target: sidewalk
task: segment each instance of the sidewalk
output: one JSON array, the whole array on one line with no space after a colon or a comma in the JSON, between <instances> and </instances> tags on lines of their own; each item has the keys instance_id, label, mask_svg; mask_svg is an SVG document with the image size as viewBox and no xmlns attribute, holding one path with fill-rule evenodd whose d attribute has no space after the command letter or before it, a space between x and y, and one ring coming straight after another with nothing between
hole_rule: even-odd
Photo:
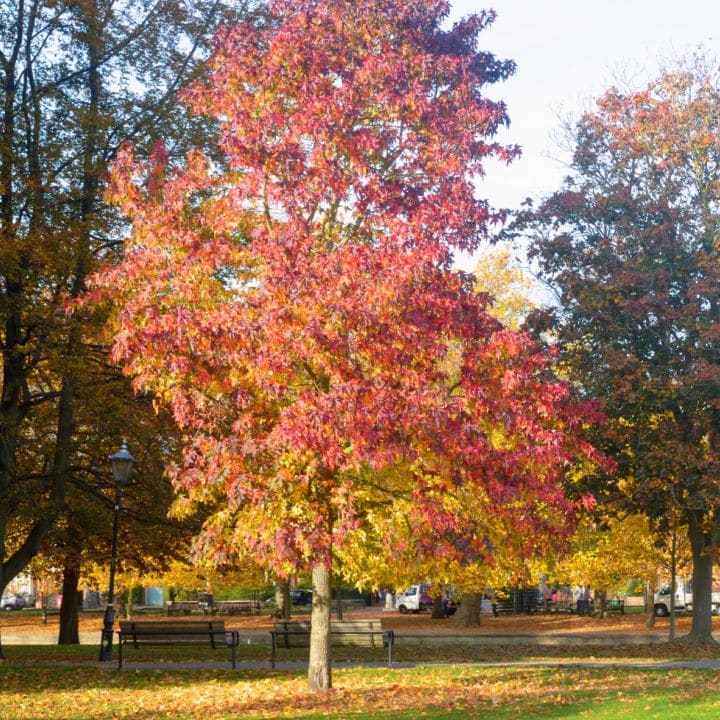
<instances>
[{"instance_id":1,"label":"sidewalk","mask_svg":"<svg viewBox=\"0 0 720 720\"><path fill-rule=\"evenodd\" d=\"M397 644L445 646L454 645L500 645L579 646L592 644L606 646L625 644L659 644L668 641L669 629L667 621L660 620L654 629L645 628L644 616L637 614L609 617L603 620L566 615L501 616L497 618L484 618L480 627L464 629L456 626L449 620L432 620L428 615L402 615L398 613L382 613L383 627L394 630ZM0 639L3 645L56 645L59 630L57 617L53 617L47 625L43 625L38 617L29 617L16 612L0 616ZM224 619L228 628L239 631L241 644L268 645L272 619L266 616L229 616ZM100 644L102 615L88 613L80 616L80 643L90 645ZM676 623L676 638L685 635L690 629L690 618L680 618ZM376 617L380 612L374 608L355 613L348 613L349 617ZM716 637L720 638L720 618L714 618ZM157 619L167 619L164 614L158 613Z\"/></svg>"},{"instance_id":2,"label":"sidewalk","mask_svg":"<svg viewBox=\"0 0 720 720\"><path fill-rule=\"evenodd\" d=\"M12 628L0 628L0 640L4 646L17 645L56 645L58 642L58 630L57 626L49 626L45 629L21 630L15 630ZM80 644L85 645L99 645L101 636L100 631L81 631L79 634L80 640Z\"/></svg>"},{"instance_id":3,"label":"sidewalk","mask_svg":"<svg viewBox=\"0 0 720 720\"><path fill-rule=\"evenodd\" d=\"M618 633L608 634L601 631L568 634L562 633L515 633L511 634L483 633L464 634L454 633L445 633L441 634L416 632L410 633L396 631L395 642L399 645L424 645L441 646L462 644L467 645L516 645L569 646L596 645L609 646L623 644L655 644L667 642L668 638L667 634L649 633ZM11 628L0 628L0 639L3 645L57 645L58 631L57 627L49 627L41 630L36 629L15 631ZM240 632L240 644L269 645L270 640L268 632ZM80 644L87 645L99 644L101 632L96 630L79 632Z\"/></svg>"},{"instance_id":4,"label":"sidewalk","mask_svg":"<svg viewBox=\"0 0 720 720\"><path fill-rule=\"evenodd\" d=\"M0 640L3 645L56 645L58 640L58 626L48 626L47 628L30 630L26 629L17 630L12 628L0 628ZM269 632L240 632L240 644L270 644ZM80 645L99 645L101 637L101 630L80 630L79 635Z\"/></svg>"}]
</instances>

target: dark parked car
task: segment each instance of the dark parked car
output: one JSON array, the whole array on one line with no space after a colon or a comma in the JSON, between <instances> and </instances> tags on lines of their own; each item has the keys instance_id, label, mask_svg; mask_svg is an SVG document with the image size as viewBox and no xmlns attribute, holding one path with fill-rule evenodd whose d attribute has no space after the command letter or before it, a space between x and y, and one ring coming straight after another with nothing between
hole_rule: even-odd
<instances>
[{"instance_id":1,"label":"dark parked car","mask_svg":"<svg viewBox=\"0 0 720 720\"><path fill-rule=\"evenodd\" d=\"M291 590L290 593L291 603L294 605L303 605L307 606L312 604L312 590Z\"/></svg>"},{"instance_id":2,"label":"dark parked car","mask_svg":"<svg viewBox=\"0 0 720 720\"><path fill-rule=\"evenodd\" d=\"M312 590L290 590L290 596L291 604L298 606L308 606L312 604ZM271 596L265 600L265 606L271 606L275 604L275 597Z\"/></svg>"}]
</instances>

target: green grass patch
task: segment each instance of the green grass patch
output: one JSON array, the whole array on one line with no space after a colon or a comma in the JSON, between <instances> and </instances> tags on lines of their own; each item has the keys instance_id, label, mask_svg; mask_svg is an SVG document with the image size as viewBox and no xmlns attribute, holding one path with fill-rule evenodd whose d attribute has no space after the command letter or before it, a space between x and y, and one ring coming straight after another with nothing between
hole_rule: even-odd
<instances>
[{"instance_id":1,"label":"green grass patch","mask_svg":"<svg viewBox=\"0 0 720 720\"><path fill-rule=\"evenodd\" d=\"M154 720L161 717L176 720L302 720L335 718L347 720L399 720L421 718L449 720L513 720L525 716L538 720L594 720L605 719L636 720L686 720L720 716L720 676L715 670L673 669L639 669L619 665L602 668L586 667L485 667L473 665L425 665L407 669L368 668L335 670L333 691L317 694L307 692L304 673L266 670L167 670L119 671L113 666L26 665L9 661L0 665L0 720L24 720L50 717L54 720L104 720L109 717L127 720Z\"/></svg>"}]
</instances>

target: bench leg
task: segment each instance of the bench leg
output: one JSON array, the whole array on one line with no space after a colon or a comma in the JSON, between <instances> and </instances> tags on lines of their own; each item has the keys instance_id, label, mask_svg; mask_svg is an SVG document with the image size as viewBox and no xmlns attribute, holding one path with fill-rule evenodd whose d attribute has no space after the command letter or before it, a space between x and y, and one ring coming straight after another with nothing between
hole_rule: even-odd
<instances>
[{"instance_id":1,"label":"bench leg","mask_svg":"<svg viewBox=\"0 0 720 720\"><path fill-rule=\"evenodd\" d=\"M276 638L274 634L275 633L271 633L271 639L272 637L271 646L272 647L271 654L271 668L275 670L276 654Z\"/></svg>"},{"instance_id":2,"label":"bench leg","mask_svg":"<svg viewBox=\"0 0 720 720\"><path fill-rule=\"evenodd\" d=\"M119 640L118 645L118 669L122 669L123 653L123 644L124 644L122 640Z\"/></svg>"}]
</instances>

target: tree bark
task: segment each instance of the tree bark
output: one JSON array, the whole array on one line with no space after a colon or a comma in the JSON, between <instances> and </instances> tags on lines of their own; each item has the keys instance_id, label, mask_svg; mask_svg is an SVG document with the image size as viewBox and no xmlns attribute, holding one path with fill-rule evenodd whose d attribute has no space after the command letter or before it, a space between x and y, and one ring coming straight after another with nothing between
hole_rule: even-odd
<instances>
[{"instance_id":1,"label":"tree bark","mask_svg":"<svg viewBox=\"0 0 720 720\"><path fill-rule=\"evenodd\" d=\"M133 613L134 602L133 597L134 587L131 583L126 592L126 600L124 604L123 610L123 614L126 620L131 620Z\"/></svg>"},{"instance_id":2,"label":"tree bark","mask_svg":"<svg viewBox=\"0 0 720 720\"><path fill-rule=\"evenodd\" d=\"M647 628L651 628L655 627L656 619L654 607L654 595L657 589L657 579L654 577L646 583L646 618L645 623Z\"/></svg>"},{"instance_id":3,"label":"tree bark","mask_svg":"<svg viewBox=\"0 0 720 720\"><path fill-rule=\"evenodd\" d=\"M285 580L280 580L275 583L275 610L273 614L277 619L290 620L291 618L291 610L290 587L289 581Z\"/></svg>"},{"instance_id":4,"label":"tree bark","mask_svg":"<svg viewBox=\"0 0 720 720\"><path fill-rule=\"evenodd\" d=\"M58 645L75 644L80 644L77 599L80 571L79 557L71 549L65 560L63 569L62 600L60 611L60 622L58 640Z\"/></svg>"},{"instance_id":5,"label":"tree bark","mask_svg":"<svg viewBox=\"0 0 720 720\"><path fill-rule=\"evenodd\" d=\"M604 618L607 616L607 591L604 589L598 589L595 593L595 613Z\"/></svg>"},{"instance_id":6,"label":"tree bark","mask_svg":"<svg viewBox=\"0 0 720 720\"><path fill-rule=\"evenodd\" d=\"M330 625L331 607L331 576L330 569L323 563L313 566L312 573L313 597L312 602L310 647L308 673L308 686L311 691L329 690L332 686L331 669Z\"/></svg>"},{"instance_id":7,"label":"tree bark","mask_svg":"<svg viewBox=\"0 0 720 720\"><path fill-rule=\"evenodd\" d=\"M336 590L337 611L336 609L337 619L342 621L343 617L342 592L342 587L341 582L339 579Z\"/></svg>"},{"instance_id":8,"label":"tree bark","mask_svg":"<svg viewBox=\"0 0 720 720\"><path fill-rule=\"evenodd\" d=\"M677 585L677 539L674 532L672 536L671 555L671 571L669 621L669 641L675 641L676 617L676 604L675 600L678 588ZM683 595L685 598L686 592L686 588L683 584ZM686 605L684 600L683 605Z\"/></svg>"},{"instance_id":9,"label":"tree bark","mask_svg":"<svg viewBox=\"0 0 720 720\"><path fill-rule=\"evenodd\" d=\"M443 604L443 600L442 595L433 598L433 606L432 608L431 619L445 619L445 614Z\"/></svg>"},{"instance_id":10,"label":"tree bark","mask_svg":"<svg viewBox=\"0 0 720 720\"><path fill-rule=\"evenodd\" d=\"M459 606L456 613L456 625L463 627L478 627L481 623L481 619L482 593L465 593Z\"/></svg>"},{"instance_id":11,"label":"tree bark","mask_svg":"<svg viewBox=\"0 0 720 720\"><path fill-rule=\"evenodd\" d=\"M715 643L712 634L712 606L711 602L712 584L712 558L709 551L712 545L703 527L703 522L706 518L704 513L700 511L690 511L688 515L688 534L691 546L693 559L692 587L693 593L693 607L691 632L682 639L687 642L700 643Z\"/></svg>"}]
</instances>

